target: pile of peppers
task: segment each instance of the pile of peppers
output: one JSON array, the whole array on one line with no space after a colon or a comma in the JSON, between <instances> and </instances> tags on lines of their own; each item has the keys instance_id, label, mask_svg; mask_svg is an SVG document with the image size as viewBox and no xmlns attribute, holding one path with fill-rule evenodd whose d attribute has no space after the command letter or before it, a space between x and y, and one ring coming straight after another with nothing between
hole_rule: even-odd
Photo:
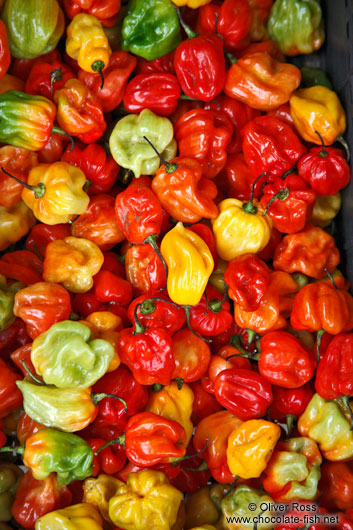
<instances>
[{"instance_id":1,"label":"pile of peppers","mask_svg":"<svg viewBox=\"0 0 353 530\"><path fill-rule=\"evenodd\" d=\"M272 530L353 530L353 301L348 282L340 270L340 253L335 240L335 218L341 206L340 191L350 183L349 153L343 137L347 117L325 72L292 64L289 57L318 51L326 38L320 0L130 0L121 6L120 0L1 0L0 27L0 530Z\"/></svg>"}]
</instances>

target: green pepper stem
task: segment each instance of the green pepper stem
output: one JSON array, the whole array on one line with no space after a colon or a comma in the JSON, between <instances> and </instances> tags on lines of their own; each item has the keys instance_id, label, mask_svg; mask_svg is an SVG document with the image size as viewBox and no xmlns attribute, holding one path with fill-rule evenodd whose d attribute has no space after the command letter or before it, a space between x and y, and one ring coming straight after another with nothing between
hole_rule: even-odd
<instances>
[{"instance_id":1,"label":"green pepper stem","mask_svg":"<svg viewBox=\"0 0 353 530\"><path fill-rule=\"evenodd\" d=\"M315 130L315 134L317 134L321 142L322 150L318 153L321 158L326 158L330 155L329 154L326 149L326 147L324 143L323 139L321 135L318 131Z\"/></svg>"},{"instance_id":2,"label":"green pepper stem","mask_svg":"<svg viewBox=\"0 0 353 530\"><path fill-rule=\"evenodd\" d=\"M203 460L199 467L195 468L190 468L182 466L181 465L181 469L183 469L187 471L197 472L207 470L208 468L207 464L205 460Z\"/></svg>"},{"instance_id":3,"label":"green pepper stem","mask_svg":"<svg viewBox=\"0 0 353 530\"><path fill-rule=\"evenodd\" d=\"M169 174L174 172L178 169L178 165L175 163L171 163L165 160L164 158L158 151L149 139L145 136L143 136L143 137L154 151L162 163L165 167L165 171Z\"/></svg>"},{"instance_id":4,"label":"green pepper stem","mask_svg":"<svg viewBox=\"0 0 353 530\"><path fill-rule=\"evenodd\" d=\"M246 329L248 336L247 344L250 345L254 340L256 336L256 331L252 330L253 329L246 328Z\"/></svg>"},{"instance_id":5,"label":"green pepper stem","mask_svg":"<svg viewBox=\"0 0 353 530\"><path fill-rule=\"evenodd\" d=\"M185 94L181 94L179 98L179 99L183 100L194 101L200 101L199 99L195 98L192 97Z\"/></svg>"},{"instance_id":6,"label":"green pepper stem","mask_svg":"<svg viewBox=\"0 0 353 530\"><path fill-rule=\"evenodd\" d=\"M53 70L50 74L50 86L51 96L53 96L53 89L54 83L60 80L62 80L62 68L60 65L60 67Z\"/></svg>"},{"instance_id":7,"label":"green pepper stem","mask_svg":"<svg viewBox=\"0 0 353 530\"><path fill-rule=\"evenodd\" d=\"M176 10L179 21L185 32L188 38L189 39L190 39L197 36L198 34L191 29L183 20L179 9L174 5L175 10Z\"/></svg>"},{"instance_id":8,"label":"green pepper stem","mask_svg":"<svg viewBox=\"0 0 353 530\"><path fill-rule=\"evenodd\" d=\"M278 200L283 201L287 199L289 195L289 188L287 187L273 195L267 204L265 209L262 215L265 216L267 215L268 210L274 201L278 199Z\"/></svg>"},{"instance_id":9,"label":"green pepper stem","mask_svg":"<svg viewBox=\"0 0 353 530\"><path fill-rule=\"evenodd\" d=\"M292 414L287 414L286 417L287 435L289 438L291 434L293 429L294 421L296 420L296 416Z\"/></svg>"},{"instance_id":10,"label":"green pepper stem","mask_svg":"<svg viewBox=\"0 0 353 530\"><path fill-rule=\"evenodd\" d=\"M96 60L96 61L92 63L91 67L93 72L95 72L99 74L101 79L101 83L100 90L102 90L104 85L104 81L103 70L105 68L105 64L104 62L100 60Z\"/></svg>"},{"instance_id":11,"label":"green pepper stem","mask_svg":"<svg viewBox=\"0 0 353 530\"><path fill-rule=\"evenodd\" d=\"M252 352L248 352L248 351L244 349L241 343L241 337L238 335L233 335L230 340L230 345L236 348L244 355L249 358L253 357L252 356ZM239 356L237 354L227 357L227 359Z\"/></svg>"},{"instance_id":12,"label":"green pepper stem","mask_svg":"<svg viewBox=\"0 0 353 530\"><path fill-rule=\"evenodd\" d=\"M320 360L320 349L323 333L324 335L325 331L326 330L322 329L317 332L316 355L317 359L317 365L319 364Z\"/></svg>"},{"instance_id":13,"label":"green pepper stem","mask_svg":"<svg viewBox=\"0 0 353 530\"><path fill-rule=\"evenodd\" d=\"M254 196L256 183L260 180L259 179L266 175L266 171L265 173L260 174L254 181L252 185L250 199L248 202L243 203L242 208L245 212L253 215L257 213L258 210L256 206L253 205Z\"/></svg>"},{"instance_id":14,"label":"green pepper stem","mask_svg":"<svg viewBox=\"0 0 353 530\"><path fill-rule=\"evenodd\" d=\"M225 54L226 56L229 60L232 65L238 62L238 59L233 56L230 52L226 52Z\"/></svg>"},{"instance_id":15,"label":"green pepper stem","mask_svg":"<svg viewBox=\"0 0 353 530\"><path fill-rule=\"evenodd\" d=\"M23 455L24 453L25 447L23 446L12 447L6 446L0 448L0 453L3 452L3 453L7 452L11 452L16 453L20 455Z\"/></svg>"},{"instance_id":16,"label":"green pepper stem","mask_svg":"<svg viewBox=\"0 0 353 530\"><path fill-rule=\"evenodd\" d=\"M43 197L45 193L46 189L44 184L42 183L37 184L39 185L34 186L30 185L9 173L4 167L1 167L1 169L4 173L17 182L34 193L35 198L38 199Z\"/></svg>"},{"instance_id":17,"label":"green pepper stem","mask_svg":"<svg viewBox=\"0 0 353 530\"><path fill-rule=\"evenodd\" d=\"M119 437L113 439L107 442L97 449L94 454L95 456L99 454L101 451L110 446L113 445L119 444L124 446L125 448L125 434L124 434Z\"/></svg>"},{"instance_id":18,"label":"green pepper stem","mask_svg":"<svg viewBox=\"0 0 353 530\"><path fill-rule=\"evenodd\" d=\"M165 386L159 383L154 383L152 386L152 391L155 393L157 393L161 391L161 389L162 391L164 387Z\"/></svg>"},{"instance_id":19,"label":"green pepper stem","mask_svg":"<svg viewBox=\"0 0 353 530\"><path fill-rule=\"evenodd\" d=\"M23 358L22 363L22 364L29 376L37 383L42 386L47 386L43 381L37 378L29 368L25 360Z\"/></svg>"},{"instance_id":20,"label":"green pepper stem","mask_svg":"<svg viewBox=\"0 0 353 530\"><path fill-rule=\"evenodd\" d=\"M190 307L192 306L185 305L181 306L183 307L186 315L186 319L187 325L190 331L197 337L207 343L210 343L211 341L200 335L192 329L190 322Z\"/></svg>"},{"instance_id":21,"label":"green pepper stem","mask_svg":"<svg viewBox=\"0 0 353 530\"><path fill-rule=\"evenodd\" d=\"M157 297L152 297L154 298L149 298L143 301L140 305L140 313L144 315L147 315L152 313L155 311L156 307L154 303L155 301L158 302L164 302L177 308L181 307L179 306L175 303L169 300L162 299Z\"/></svg>"},{"instance_id":22,"label":"green pepper stem","mask_svg":"<svg viewBox=\"0 0 353 530\"><path fill-rule=\"evenodd\" d=\"M346 408L350 415L351 419L351 424L352 424L350 429L352 432L353 428L353 412L349 403L349 399L353 396L349 396L345 395L347 396L342 396L342 400Z\"/></svg>"},{"instance_id":23,"label":"green pepper stem","mask_svg":"<svg viewBox=\"0 0 353 530\"><path fill-rule=\"evenodd\" d=\"M205 444L203 448L196 453L191 455L184 455L183 457L175 458L171 464L171 466L176 467L179 463L179 462L199 456L204 452L209 444L209 439L207 439Z\"/></svg>"},{"instance_id":24,"label":"green pepper stem","mask_svg":"<svg viewBox=\"0 0 353 530\"><path fill-rule=\"evenodd\" d=\"M75 312L71 311L70 312L69 320L77 321L80 320L79 314L78 316Z\"/></svg>"},{"instance_id":25,"label":"green pepper stem","mask_svg":"<svg viewBox=\"0 0 353 530\"><path fill-rule=\"evenodd\" d=\"M68 152L71 153L74 147L74 141L71 135L70 136L67 132L60 128L56 126L53 126L51 132L52 133L60 134L69 138L70 142L71 142L71 146Z\"/></svg>"},{"instance_id":26,"label":"green pepper stem","mask_svg":"<svg viewBox=\"0 0 353 530\"><path fill-rule=\"evenodd\" d=\"M123 403L124 407L124 412L127 413L128 411L128 406L125 400L122 398L114 394L110 393L92 393L91 396L92 401L96 407L97 405L98 407L98 403L102 400L106 398L111 398L116 399Z\"/></svg>"},{"instance_id":27,"label":"green pepper stem","mask_svg":"<svg viewBox=\"0 0 353 530\"><path fill-rule=\"evenodd\" d=\"M332 275L326 267L325 266L324 270L328 276L333 285L333 286L337 291L338 287Z\"/></svg>"},{"instance_id":28,"label":"green pepper stem","mask_svg":"<svg viewBox=\"0 0 353 530\"><path fill-rule=\"evenodd\" d=\"M223 304L222 305L222 300L218 299L212 299L209 303L209 307L213 313L218 313L222 310Z\"/></svg>"},{"instance_id":29,"label":"green pepper stem","mask_svg":"<svg viewBox=\"0 0 353 530\"><path fill-rule=\"evenodd\" d=\"M172 381L176 382L176 383L178 390L181 390L183 386L184 382L184 379L180 377L177 377L172 380Z\"/></svg>"},{"instance_id":30,"label":"green pepper stem","mask_svg":"<svg viewBox=\"0 0 353 530\"><path fill-rule=\"evenodd\" d=\"M340 143L344 148L346 153L347 162L349 162L350 158L350 150L348 145L346 141L343 137L344 136L340 135L336 138L336 141Z\"/></svg>"},{"instance_id":31,"label":"green pepper stem","mask_svg":"<svg viewBox=\"0 0 353 530\"><path fill-rule=\"evenodd\" d=\"M134 311L134 317L135 331L133 331L133 333L134 335L143 333L145 332L147 328L144 327L141 323L138 317L137 313L138 309L142 304L138 303L140 304L136 304Z\"/></svg>"},{"instance_id":32,"label":"green pepper stem","mask_svg":"<svg viewBox=\"0 0 353 530\"><path fill-rule=\"evenodd\" d=\"M163 257L160 251L156 242L157 236L158 235L149 235L144 241L145 244L149 244L153 249L161 261L163 265L164 271L165 269L166 278L167 280L168 275L168 271L167 266ZM163 290L167 287L166 286L165 284L162 289L159 290Z\"/></svg>"}]
</instances>

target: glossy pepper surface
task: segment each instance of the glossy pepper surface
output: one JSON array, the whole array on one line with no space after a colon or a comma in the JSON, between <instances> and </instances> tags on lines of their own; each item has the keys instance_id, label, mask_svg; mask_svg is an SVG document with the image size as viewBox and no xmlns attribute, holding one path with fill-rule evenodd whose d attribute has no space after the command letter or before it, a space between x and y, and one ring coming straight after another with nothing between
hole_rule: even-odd
<instances>
[{"instance_id":1,"label":"glossy pepper surface","mask_svg":"<svg viewBox=\"0 0 353 530\"><path fill-rule=\"evenodd\" d=\"M353 395L352 377L351 375L353 362L353 343L351 334L339 334L333 338L328 346L324 355L318 366L315 381L315 387L318 394L325 399L334 399L343 396L349 396Z\"/></svg>"},{"instance_id":2,"label":"glossy pepper surface","mask_svg":"<svg viewBox=\"0 0 353 530\"><path fill-rule=\"evenodd\" d=\"M62 88L68 79L75 77L73 71L61 61L57 61L47 62L38 60L33 66L26 81L25 90L26 93L36 95L40 95L51 100L53 99L53 93L57 90Z\"/></svg>"},{"instance_id":3,"label":"glossy pepper surface","mask_svg":"<svg viewBox=\"0 0 353 530\"><path fill-rule=\"evenodd\" d=\"M0 206L0 212L2 223L1 222L0 239L0 250L4 250L14 243L15 243L25 236L34 225L36 221L31 209L30 210L22 200L13 206L6 207Z\"/></svg>"},{"instance_id":4,"label":"glossy pepper surface","mask_svg":"<svg viewBox=\"0 0 353 530\"><path fill-rule=\"evenodd\" d=\"M53 384L60 388L87 388L96 382L107 371L114 354L113 347L107 341L100 339L90 340L91 332L85 325L72 321L63 321L52 325L49 330L37 337L32 345L31 360L38 374L42 375L44 380L48 384ZM67 362L71 356L70 364ZM50 351L50 356L45 352Z\"/></svg>"},{"instance_id":5,"label":"glossy pepper surface","mask_svg":"<svg viewBox=\"0 0 353 530\"><path fill-rule=\"evenodd\" d=\"M171 528L176 521L179 507L182 500L182 493L172 486L164 474L156 471L149 470L130 474L126 483L121 486L113 497L109 500L109 516L113 523L127 530L166 530Z\"/></svg>"},{"instance_id":6,"label":"glossy pepper surface","mask_svg":"<svg viewBox=\"0 0 353 530\"><path fill-rule=\"evenodd\" d=\"M83 12L94 16L106 27L114 26L121 6L120 0L70 0L64 0L63 3L67 16L72 19L76 15Z\"/></svg>"},{"instance_id":7,"label":"glossy pepper surface","mask_svg":"<svg viewBox=\"0 0 353 530\"><path fill-rule=\"evenodd\" d=\"M161 244L161 252L168 266L168 273L167 284L168 294L172 301L178 304L185 305L195 305L200 302L201 298L213 269L214 265L213 259L210 251L205 242L195 233L185 228L180 221L176 226L165 235Z\"/></svg>"},{"instance_id":8,"label":"glossy pepper surface","mask_svg":"<svg viewBox=\"0 0 353 530\"><path fill-rule=\"evenodd\" d=\"M11 174L15 176L26 183L29 171L38 163L38 158L36 153L28 150L11 146L5 146L0 149L0 165ZM1 195L0 202L0 206L13 206L20 201L23 187L21 183L14 180L2 171L0 172L0 191Z\"/></svg>"},{"instance_id":9,"label":"glossy pepper surface","mask_svg":"<svg viewBox=\"0 0 353 530\"><path fill-rule=\"evenodd\" d=\"M129 247L125 256L125 272L128 280L132 286L134 294L138 296L147 293L157 293L164 289L166 282L166 274L162 262L153 249L150 244L144 244L142 245L132 245Z\"/></svg>"},{"instance_id":10,"label":"glossy pepper surface","mask_svg":"<svg viewBox=\"0 0 353 530\"><path fill-rule=\"evenodd\" d=\"M65 29L65 24L64 15L57 0L49 0L44 3L33 0L6 0L1 16L6 26L11 53L13 57L24 59L32 59L43 55L51 51L55 48Z\"/></svg>"},{"instance_id":11,"label":"glossy pepper surface","mask_svg":"<svg viewBox=\"0 0 353 530\"><path fill-rule=\"evenodd\" d=\"M113 476L106 474L101 474L96 478L91 477L86 479L83 484L83 501L92 505L97 509L104 520L110 522L108 510L109 510L109 500L114 496L115 496L121 486L123 486L123 482Z\"/></svg>"},{"instance_id":12,"label":"glossy pepper surface","mask_svg":"<svg viewBox=\"0 0 353 530\"><path fill-rule=\"evenodd\" d=\"M177 14L172 4L169 0L134 0L129 3L127 12L122 24L122 49L144 58L150 61L158 58L174 50L178 45L180 41L180 28Z\"/></svg>"},{"instance_id":13,"label":"glossy pepper surface","mask_svg":"<svg viewBox=\"0 0 353 530\"><path fill-rule=\"evenodd\" d=\"M83 527L88 528L91 530L102 530L102 520L97 510L92 504L86 503L72 505L63 509L53 511L39 518L36 523L35 528L37 530L79 530Z\"/></svg>"},{"instance_id":14,"label":"glossy pepper surface","mask_svg":"<svg viewBox=\"0 0 353 530\"><path fill-rule=\"evenodd\" d=\"M177 79L174 75L167 73L154 73L150 74L140 74L133 78L128 84L125 91L123 100L125 108L130 112L137 113L147 108L161 116L167 116L173 113L176 109L181 92Z\"/></svg>"},{"instance_id":15,"label":"glossy pepper surface","mask_svg":"<svg viewBox=\"0 0 353 530\"><path fill-rule=\"evenodd\" d=\"M229 311L230 306L228 301L223 301L223 296L217 289L210 285L208 285L202 298L200 303L190 309L189 322L192 329L202 336L215 336L227 330L232 325L233 319Z\"/></svg>"},{"instance_id":16,"label":"glossy pepper surface","mask_svg":"<svg viewBox=\"0 0 353 530\"><path fill-rule=\"evenodd\" d=\"M5 363L3 359L0 359L1 375L0 382L1 380L0 403L0 418L4 418L12 412L20 407L22 403L22 397L16 385L16 381L21 379L21 376L14 371Z\"/></svg>"}]
</instances>

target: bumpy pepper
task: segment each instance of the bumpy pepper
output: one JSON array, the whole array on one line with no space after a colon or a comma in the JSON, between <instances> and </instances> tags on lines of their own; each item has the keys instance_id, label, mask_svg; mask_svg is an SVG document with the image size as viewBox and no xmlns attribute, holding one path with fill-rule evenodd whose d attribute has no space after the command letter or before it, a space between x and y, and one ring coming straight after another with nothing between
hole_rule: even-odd
<instances>
[{"instance_id":1,"label":"bumpy pepper","mask_svg":"<svg viewBox=\"0 0 353 530\"><path fill-rule=\"evenodd\" d=\"M16 373L9 368L1 358L0 360L0 370L1 368L0 377L0 418L4 418L12 412L22 406L22 397L16 385L16 381L22 377Z\"/></svg>"},{"instance_id":2,"label":"bumpy pepper","mask_svg":"<svg viewBox=\"0 0 353 530\"><path fill-rule=\"evenodd\" d=\"M266 468L276 444L281 434L281 430L279 426L271 422L259 419L261 420L250 420L243 423L239 426L229 435L227 451L227 462L230 470L233 474L246 479L259 477Z\"/></svg>"},{"instance_id":3,"label":"bumpy pepper","mask_svg":"<svg viewBox=\"0 0 353 530\"><path fill-rule=\"evenodd\" d=\"M83 484L83 502L87 502L96 507L104 520L111 522L109 515L109 500L118 493L120 487L124 485L123 482L110 475L101 474L96 478L87 478Z\"/></svg>"},{"instance_id":4,"label":"bumpy pepper","mask_svg":"<svg viewBox=\"0 0 353 530\"><path fill-rule=\"evenodd\" d=\"M193 528L193 530L197 530L198 528L206 530L210 530L214 528L206 523L216 524L220 517L218 502L218 496L214 495L215 491L220 490L220 487L225 489L223 491L228 493L230 488L226 486L222 486L219 484L212 486L206 486L199 488L194 492L187 496L186 501L186 528Z\"/></svg>"},{"instance_id":5,"label":"bumpy pepper","mask_svg":"<svg viewBox=\"0 0 353 530\"><path fill-rule=\"evenodd\" d=\"M25 286L18 282L7 284L6 278L0 273L0 330L3 331L9 328L15 320L16 316L13 311L14 304L15 294Z\"/></svg>"},{"instance_id":6,"label":"bumpy pepper","mask_svg":"<svg viewBox=\"0 0 353 530\"><path fill-rule=\"evenodd\" d=\"M221 508L223 517L222 521L227 529L232 530L253 530L254 527L260 530L270 530L274 528L271 519L274 514L273 508L274 502L272 498L261 490L258 490L246 485L239 485L236 489L231 491L221 502ZM234 517L244 518L243 520L248 522L233 522L228 523L228 519ZM260 514L263 519L261 521Z\"/></svg>"},{"instance_id":7,"label":"bumpy pepper","mask_svg":"<svg viewBox=\"0 0 353 530\"><path fill-rule=\"evenodd\" d=\"M63 321L52 325L50 329L35 339L32 345L31 360L38 374L43 376L45 383L54 385L60 388L87 388L93 384L105 374L113 357L114 352L111 344L104 340L98 339L91 341L91 333L87 326L73 321Z\"/></svg>"},{"instance_id":8,"label":"bumpy pepper","mask_svg":"<svg viewBox=\"0 0 353 530\"><path fill-rule=\"evenodd\" d=\"M38 165L38 157L36 153L28 150L7 145L0 148L0 167L4 167L9 172L14 175L22 181L27 181L27 177L29 172L34 166ZM23 188L21 183L16 181L1 171L0 174L0 206L12 206L20 201Z\"/></svg>"},{"instance_id":9,"label":"bumpy pepper","mask_svg":"<svg viewBox=\"0 0 353 530\"><path fill-rule=\"evenodd\" d=\"M278 444L265 470L264 488L273 498L277 502L286 502L299 499L314 500L318 497L318 483L320 476L320 467L322 460L320 452L316 443L311 438L304 437L292 438Z\"/></svg>"},{"instance_id":10,"label":"bumpy pepper","mask_svg":"<svg viewBox=\"0 0 353 530\"><path fill-rule=\"evenodd\" d=\"M150 61L165 55L174 50L180 42L180 28L177 14L170 0L130 0L127 12L123 22L122 31L122 49L129 51Z\"/></svg>"},{"instance_id":11,"label":"bumpy pepper","mask_svg":"<svg viewBox=\"0 0 353 530\"><path fill-rule=\"evenodd\" d=\"M31 208L36 218L44 223L49 224L67 223L76 215L84 213L89 203L89 198L83 189L86 182L86 178L84 174L80 169L63 162L57 162L53 164L40 164L32 169L29 173L27 185L22 192L22 197L27 206Z\"/></svg>"},{"instance_id":12,"label":"bumpy pepper","mask_svg":"<svg viewBox=\"0 0 353 530\"><path fill-rule=\"evenodd\" d=\"M36 523L35 530L80 530L85 527L88 530L102 530L102 520L96 509L92 504L86 503L81 503L70 506L60 510L53 511L39 518Z\"/></svg>"},{"instance_id":13,"label":"bumpy pepper","mask_svg":"<svg viewBox=\"0 0 353 530\"><path fill-rule=\"evenodd\" d=\"M351 429L351 424L337 402L326 400L315 393L304 412L300 417L298 423L298 429L301 435L309 437L317 443L324 458L331 461L338 461L351 459L353 455L353 433Z\"/></svg>"},{"instance_id":14,"label":"bumpy pepper","mask_svg":"<svg viewBox=\"0 0 353 530\"><path fill-rule=\"evenodd\" d=\"M56 0L47 0L43 3L36 0L7 0L1 15L7 30L11 54L14 57L24 59L32 59L43 55L55 49L65 29L65 24L64 15Z\"/></svg>"},{"instance_id":15,"label":"bumpy pepper","mask_svg":"<svg viewBox=\"0 0 353 530\"><path fill-rule=\"evenodd\" d=\"M13 206L6 207L0 206L1 227L0 234L0 251L2 251L18 241L27 234L30 229L35 225L36 221L31 209L30 210L22 200Z\"/></svg>"},{"instance_id":16,"label":"bumpy pepper","mask_svg":"<svg viewBox=\"0 0 353 530\"><path fill-rule=\"evenodd\" d=\"M19 482L23 474L20 468L15 465L10 463L0 462L0 526L1 522L10 521L12 516L11 511L12 506L15 498L16 491L18 487Z\"/></svg>"},{"instance_id":17,"label":"bumpy pepper","mask_svg":"<svg viewBox=\"0 0 353 530\"><path fill-rule=\"evenodd\" d=\"M214 266L213 258L209 249L205 242L195 233L185 228L180 221L176 226L165 235L161 244L161 253L167 264L168 268L168 273L167 286L169 297L176 303L182 305L197 305L200 301Z\"/></svg>"},{"instance_id":18,"label":"bumpy pepper","mask_svg":"<svg viewBox=\"0 0 353 530\"><path fill-rule=\"evenodd\" d=\"M48 244L45 255L44 266L43 279L48 282L61 283L68 291L76 293L86 293L93 285L93 276L98 273L104 261L104 257L98 246L93 242L86 239L73 237L65 237L67 238L55 240Z\"/></svg>"},{"instance_id":19,"label":"bumpy pepper","mask_svg":"<svg viewBox=\"0 0 353 530\"><path fill-rule=\"evenodd\" d=\"M26 81L25 88L25 92L29 94L40 95L52 100L55 91L62 88L68 79L74 78L75 76L71 68L61 61L56 61L48 62L39 59L39 60L35 62Z\"/></svg>"},{"instance_id":20,"label":"bumpy pepper","mask_svg":"<svg viewBox=\"0 0 353 530\"><path fill-rule=\"evenodd\" d=\"M103 339L110 343L114 349L114 355L109 365L108 372L112 371L118 368L120 364L120 359L118 353L118 345L119 331L123 328L122 319L117 315L108 311L99 311L89 314L81 323L85 324L91 330L94 339Z\"/></svg>"},{"instance_id":21,"label":"bumpy pepper","mask_svg":"<svg viewBox=\"0 0 353 530\"><path fill-rule=\"evenodd\" d=\"M191 328L199 334L208 337L216 336L229 329L233 322L233 318L229 311L230 307L228 300L224 301L222 295L217 289L210 285L208 285L202 298L200 303L190 309L189 321Z\"/></svg>"},{"instance_id":22,"label":"bumpy pepper","mask_svg":"<svg viewBox=\"0 0 353 530\"><path fill-rule=\"evenodd\" d=\"M325 36L324 25L320 3L315 0L276 0L272 8L268 22L268 31L270 36L279 46L282 52L286 55L292 56L300 54L309 54L319 49L324 42Z\"/></svg>"},{"instance_id":23,"label":"bumpy pepper","mask_svg":"<svg viewBox=\"0 0 353 530\"><path fill-rule=\"evenodd\" d=\"M147 175L155 174L158 169L160 164L159 157L153 149L147 142L144 137L146 136L164 159L168 161L176 155L176 143L173 137L173 127L171 122L167 118L158 116L146 108L139 115L131 114L126 116L118 121L111 134L109 142L110 149L114 158L119 165L133 171L136 178L142 174Z\"/></svg>"},{"instance_id":24,"label":"bumpy pepper","mask_svg":"<svg viewBox=\"0 0 353 530\"><path fill-rule=\"evenodd\" d=\"M120 0L64 0L63 3L67 16L71 19L76 15L83 12L96 17L101 22L103 26L108 27L114 26L120 9L121 4Z\"/></svg>"},{"instance_id":25,"label":"bumpy pepper","mask_svg":"<svg viewBox=\"0 0 353 530\"><path fill-rule=\"evenodd\" d=\"M317 132L320 134L325 145L330 145L335 142L336 138L344 132L346 128L346 122L345 113L338 97L336 93L324 86L313 86L313 87L297 90L291 97L289 101L291 110L291 114L296 128L300 136L307 141L316 144L321 145L321 140Z\"/></svg>"},{"instance_id":26,"label":"bumpy pepper","mask_svg":"<svg viewBox=\"0 0 353 530\"><path fill-rule=\"evenodd\" d=\"M181 92L177 78L173 75L169 73L154 73L150 74L140 74L133 78L128 84L125 91L123 100L124 106L129 112L137 113L147 108L161 116L167 116L173 113L176 109Z\"/></svg>"},{"instance_id":27,"label":"bumpy pepper","mask_svg":"<svg viewBox=\"0 0 353 530\"><path fill-rule=\"evenodd\" d=\"M264 211L257 201L253 201L253 192L249 202L243 202L237 199L224 199L218 206L220 212L217 218L212 221L213 229L216 241L218 255L223 259L228 261L242 254L249 253L257 253L265 248L270 239L272 225L272 221L267 215L263 215Z\"/></svg>"},{"instance_id":28,"label":"bumpy pepper","mask_svg":"<svg viewBox=\"0 0 353 530\"><path fill-rule=\"evenodd\" d=\"M189 444L193 430L193 425L190 419L191 416L194 397L192 390L185 382L180 390L176 382L171 382L171 383L158 392L152 392L145 410L152 412L168 419L174 420L181 424L184 428L187 436L185 446Z\"/></svg>"},{"instance_id":29,"label":"bumpy pepper","mask_svg":"<svg viewBox=\"0 0 353 530\"><path fill-rule=\"evenodd\" d=\"M126 484L123 484L109 502L109 516L114 524L126 530L170 530L176 521L179 508L183 496L182 493L172 486L164 474L156 471L142 471L135 473L130 473Z\"/></svg>"}]
</instances>

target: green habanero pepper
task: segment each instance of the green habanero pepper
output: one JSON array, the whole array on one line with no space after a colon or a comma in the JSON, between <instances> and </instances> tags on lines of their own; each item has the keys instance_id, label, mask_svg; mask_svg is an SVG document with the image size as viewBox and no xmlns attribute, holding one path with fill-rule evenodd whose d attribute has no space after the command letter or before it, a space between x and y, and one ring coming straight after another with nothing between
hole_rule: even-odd
<instances>
[{"instance_id":1,"label":"green habanero pepper","mask_svg":"<svg viewBox=\"0 0 353 530\"><path fill-rule=\"evenodd\" d=\"M9 463L1 462L0 465L0 522L10 521L12 517L11 510L12 505L15 499L15 496L19 481L23 474L22 470L17 466L13 464Z\"/></svg>"},{"instance_id":2,"label":"green habanero pepper","mask_svg":"<svg viewBox=\"0 0 353 530\"><path fill-rule=\"evenodd\" d=\"M112 155L117 163L121 166L134 172L135 177L140 177L141 174L148 175L154 175L160 166L160 159L152 148L145 139L144 136L148 138L164 159L168 161L176 155L177 145L173 137L174 132L172 122L167 118L158 116L148 109L144 109L140 114L129 114L118 121L113 130L110 137L109 144Z\"/></svg>"},{"instance_id":3,"label":"green habanero pepper","mask_svg":"<svg viewBox=\"0 0 353 530\"><path fill-rule=\"evenodd\" d=\"M126 16L123 21L122 30L122 49L131 52L148 60L153 60L162 56L174 50L181 41L179 20L175 8L170 0L130 0L128 7Z\"/></svg>"},{"instance_id":4,"label":"green habanero pepper","mask_svg":"<svg viewBox=\"0 0 353 530\"><path fill-rule=\"evenodd\" d=\"M60 38L63 34L65 29L65 21L63 12L59 6L57 0L6 0L1 17L6 26L11 54L14 57L22 59L31 59L36 58L55 49Z\"/></svg>"},{"instance_id":5,"label":"green habanero pepper","mask_svg":"<svg viewBox=\"0 0 353 530\"><path fill-rule=\"evenodd\" d=\"M323 43L325 38L324 26L321 8L319 0L276 0L272 7L268 23L268 31L271 39L277 42L282 52L286 55L292 56L300 54L309 54L319 49Z\"/></svg>"},{"instance_id":6,"label":"green habanero pepper","mask_svg":"<svg viewBox=\"0 0 353 530\"><path fill-rule=\"evenodd\" d=\"M324 86L332 90L333 90L332 84L324 71L320 69L307 67L306 66L301 68L301 73L302 77L301 81L303 87L308 88L312 86L316 86L319 85Z\"/></svg>"},{"instance_id":7,"label":"green habanero pepper","mask_svg":"<svg viewBox=\"0 0 353 530\"><path fill-rule=\"evenodd\" d=\"M90 340L92 331L86 326L78 322L70 321L62 321L51 326L49 330L38 336L33 342L31 352L31 360L37 373L42 376L45 383L61 388L87 388L91 386L106 373L114 354L113 346L109 342L102 339Z\"/></svg>"},{"instance_id":8,"label":"green habanero pepper","mask_svg":"<svg viewBox=\"0 0 353 530\"><path fill-rule=\"evenodd\" d=\"M16 318L13 312L14 300L15 294L17 292L25 287L25 285L19 282L15 282L10 284L7 284L6 278L0 274L0 331L3 331L9 328Z\"/></svg>"},{"instance_id":9,"label":"green habanero pepper","mask_svg":"<svg viewBox=\"0 0 353 530\"><path fill-rule=\"evenodd\" d=\"M258 530L268 530L273 529L273 523L269 522L266 523L266 518L274 516L274 512L270 510L270 506L274 505L274 501L269 495L264 492L245 485L240 485L226 496L221 502L221 506L223 517L224 527L230 529L234 526L226 524L227 518L236 517L251 521L248 523L244 522L239 525L239 523L235 524L234 528L241 530L253 530L255 527ZM264 518L264 522L258 522L257 518L260 514ZM269 508L263 510L265 506ZM250 509L254 506L254 510Z\"/></svg>"}]
</instances>

